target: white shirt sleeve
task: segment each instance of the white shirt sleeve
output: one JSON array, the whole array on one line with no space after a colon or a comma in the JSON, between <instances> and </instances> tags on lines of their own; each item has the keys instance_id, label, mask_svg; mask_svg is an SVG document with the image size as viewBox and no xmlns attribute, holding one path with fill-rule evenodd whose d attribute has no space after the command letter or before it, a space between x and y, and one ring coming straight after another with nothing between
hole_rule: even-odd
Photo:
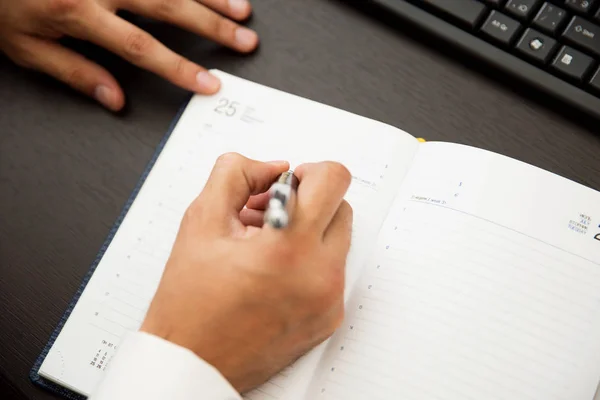
<instances>
[{"instance_id":1,"label":"white shirt sleeve","mask_svg":"<svg viewBox=\"0 0 600 400\"><path fill-rule=\"evenodd\" d=\"M241 396L221 374L217 369L200 358L190 350L150 334L142 332L131 333L124 339L107 369L106 375L96 389L88 399L93 400L121 400L130 399L161 400L165 399L176 400L242 400Z\"/></svg>"}]
</instances>

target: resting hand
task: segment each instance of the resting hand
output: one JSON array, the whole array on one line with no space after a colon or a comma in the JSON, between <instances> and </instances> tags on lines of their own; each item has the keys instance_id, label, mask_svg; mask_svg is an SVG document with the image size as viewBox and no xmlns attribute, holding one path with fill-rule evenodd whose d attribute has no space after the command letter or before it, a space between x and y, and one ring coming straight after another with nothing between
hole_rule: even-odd
<instances>
[{"instance_id":1,"label":"resting hand","mask_svg":"<svg viewBox=\"0 0 600 400\"><path fill-rule=\"evenodd\" d=\"M233 22L247 18L251 12L250 4L245 0L0 0L0 50L19 65L46 73L92 97L111 110L120 110L124 104L124 95L116 80L107 70L76 53L58 44L56 40L64 36L90 41L115 53L126 60L161 76L178 86L197 93L211 94L219 90L219 80L207 73L205 69L170 50L146 32L116 15L116 10L126 10L148 17L168 22L242 52L252 51L259 44L256 33Z\"/></svg>"},{"instance_id":2,"label":"resting hand","mask_svg":"<svg viewBox=\"0 0 600 400\"><path fill-rule=\"evenodd\" d=\"M262 195L279 174L287 170L288 163L265 163L253 161L236 154L227 154L219 159L203 191L188 209L182 222L162 279L141 329L190 349L221 372L240 393L260 384L332 334L343 319L344 268L351 237L352 209L343 197L350 183L350 173L342 166L335 163L306 164L295 170L300 181L290 225L281 231L261 224L266 197Z\"/></svg>"}]
</instances>

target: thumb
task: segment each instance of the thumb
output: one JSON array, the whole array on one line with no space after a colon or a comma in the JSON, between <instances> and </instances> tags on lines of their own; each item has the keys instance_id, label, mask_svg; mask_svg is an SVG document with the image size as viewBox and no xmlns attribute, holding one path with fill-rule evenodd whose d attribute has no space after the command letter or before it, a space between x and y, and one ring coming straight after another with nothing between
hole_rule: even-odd
<instances>
[{"instance_id":1,"label":"thumb","mask_svg":"<svg viewBox=\"0 0 600 400\"><path fill-rule=\"evenodd\" d=\"M210 213L210 218L230 227L231 217L239 218L239 213L247 202L250 196L265 192L281 173L289 170L289 163L285 161L263 162L252 160L236 153L226 153L219 157L202 192L195 202L201 204L202 209Z\"/></svg>"},{"instance_id":2,"label":"thumb","mask_svg":"<svg viewBox=\"0 0 600 400\"><path fill-rule=\"evenodd\" d=\"M47 74L65 83L76 90L94 98L104 106L113 111L119 111L124 106L124 96L116 80L107 70L84 57L64 47L53 41L26 36L21 38L21 44L22 50L19 57L13 61L21 65Z\"/></svg>"}]
</instances>

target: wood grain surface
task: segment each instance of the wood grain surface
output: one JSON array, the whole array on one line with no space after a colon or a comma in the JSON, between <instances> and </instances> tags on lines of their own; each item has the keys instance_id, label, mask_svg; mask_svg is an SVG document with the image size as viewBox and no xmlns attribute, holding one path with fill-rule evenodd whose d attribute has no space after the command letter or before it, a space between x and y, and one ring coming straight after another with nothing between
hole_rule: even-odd
<instances>
[{"instance_id":1,"label":"wood grain surface","mask_svg":"<svg viewBox=\"0 0 600 400\"><path fill-rule=\"evenodd\" d=\"M0 307L0 392L3 398L47 399L54 397L29 382L28 372L48 339L153 152L188 94L155 76L127 64L107 52L85 44L69 44L108 68L122 84L128 96L127 110L115 115L49 78L19 68L0 57ZM251 56L238 55L173 27L149 21L137 22L177 52L210 68L214 67L251 80L391 124L417 136L472 145L514 157L600 190L600 121L587 121L533 95L518 85L506 85L464 59L456 59L450 50L440 51L429 41L424 41L410 28L382 24L337 0L253 0L255 14L249 23L261 36L261 48Z\"/></svg>"}]
</instances>

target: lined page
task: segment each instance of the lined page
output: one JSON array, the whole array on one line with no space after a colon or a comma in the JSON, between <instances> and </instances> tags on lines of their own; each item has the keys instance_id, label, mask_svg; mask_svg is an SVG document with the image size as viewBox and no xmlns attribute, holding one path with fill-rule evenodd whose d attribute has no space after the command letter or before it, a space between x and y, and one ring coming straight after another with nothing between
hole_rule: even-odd
<instances>
[{"instance_id":1,"label":"lined page","mask_svg":"<svg viewBox=\"0 0 600 400\"><path fill-rule=\"evenodd\" d=\"M188 205L201 191L216 159L222 153L233 151L258 160L289 160L293 166L312 161L332 160L344 163L354 176L346 198L355 210L354 240L347 266L348 286L357 277L369 251L373 249L378 232L396 191L398 182L402 180L419 144L414 138L389 126L271 89L216 71L222 80L222 90L213 97L194 97L188 106L69 318L41 367L39 374L87 396L100 381L124 334L139 328L159 281L182 217ZM250 395L252 399L286 398L296 384L306 389L305 377L310 373L302 373L302 363L315 366L318 349Z\"/></svg>"},{"instance_id":2,"label":"lined page","mask_svg":"<svg viewBox=\"0 0 600 400\"><path fill-rule=\"evenodd\" d=\"M426 143L421 148L384 225L375 255L367 265L348 308L346 321L329 344L312 388L311 399L572 399L592 400L600 377L600 241L596 239L600 229L600 193L519 162L483 151L457 145Z\"/></svg>"}]
</instances>

